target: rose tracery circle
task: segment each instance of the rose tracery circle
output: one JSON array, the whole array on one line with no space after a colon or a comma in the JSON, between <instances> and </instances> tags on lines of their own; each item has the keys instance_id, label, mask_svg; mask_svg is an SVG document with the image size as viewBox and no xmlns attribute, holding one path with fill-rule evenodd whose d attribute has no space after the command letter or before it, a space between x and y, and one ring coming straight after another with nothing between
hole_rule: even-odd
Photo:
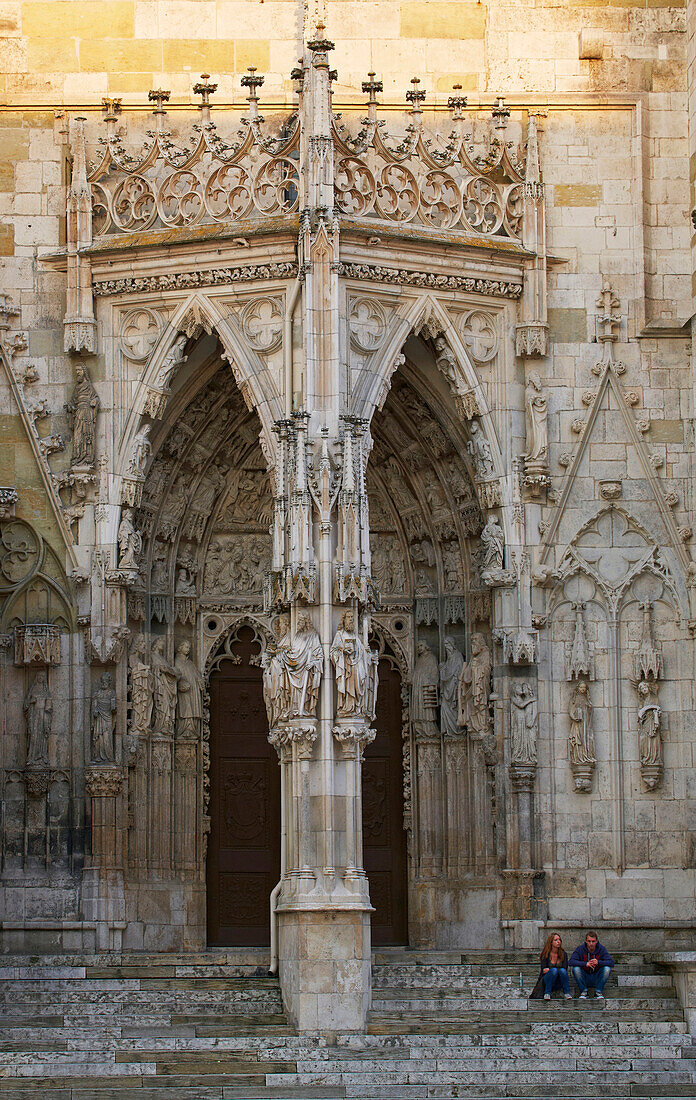
<instances>
[{"instance_id":1,"label":"rose tracery circle","mask_svg":"<svg viewBox=\"0 0 696 1100\"><path fill-rule=\"evenodd\" d=\"M178 171L171 174L160 187L158 197L158 206L160 218L166 225L177 226L192 225L198 220L203 210L203 202L200 182L197 176L191 171Z\"/></svg>"},{"instance_id":2,"label":"rose tracery circle","mask_svg":"<svg viewBox=\"0 0 696 1100\"><path fill-rule=\"evenodd\" d=\"M125 179L116 190L113 200L113 215L114 221L119 228L125 231L135 231L147 229L154 221L157 215L157 206L155 194L148 180L143 175L134 175Z\"/></svg>"},{"instance_id":3,"label":"rose tracery circle","mask_svg":"<svg viewBox=\"0 0 696 1100\"><path fill-rule=\"evenodd\" d=\"M357 159L348 157L339 161L336 171L334 184L337 208L345 213L357 216L365 215L372 209L375 199L375 178L366 165Z\"/></svg>"},{"instance_id":4,"label":"rose tracery circle","mask_svg":"<svg viewBox=\"0 0 696 1100\"><path fill-rule=\"evenodd\" d=\"M297 208L299 201L299 177L296 163L286 158L277 158L266 163L257 173L254 183L254 201L260 212L268 214L290 213Z\"/></svg>"},{"instance_id":5,"label":"rose tracery circle","mask_svg":"<svg viewBox=\"0 0 696 1100\"><path fill-rule=\"evenodd\" d=\"M213 172L207 182L205 190L205 203L211 217L218 219L229 216L236 219L245 216L252 204L252 194L251 181L247 172L239 165L225 165Z\"/></svg>"},{"instance_id":6,"label":"rose tracery circle","mask_svg":"<svg viewBox=\"0 0 696 1100\"><path fill-rule=\"evenodd\" d=\"M376 202L380 215L396 222L407 222L414 218L418 210L420 199L418 185L414 175L404 166L399 164L389 164L382 169L378 176Z\"/></svg>"},{"instance_id":7,"label":"rose tracery circle","mask_svg":"<svg viewBox=\"0 0 696 1100\"><path fill-rule=\"evenodd\" d=\"M459 219L461 211L461 197L456 181L448 174L442 171L431 171L426 176L421 187L421 212L426 221L439 228L448 229L455 225Z\"/></svg>"},{"instance_id":8,"label":"rose tracery circle","mask_svg":"<svg viewBox=\"0 0 696 1100\"><path fill-rule=\"evenodd\" d=\"M465 186L463 200L463 218L471 229L486 234L493 234L498 232L503 220L503 210L500 196L494 184L484 177L478 176L469 180Z\"/></svg>"}]
</instances>

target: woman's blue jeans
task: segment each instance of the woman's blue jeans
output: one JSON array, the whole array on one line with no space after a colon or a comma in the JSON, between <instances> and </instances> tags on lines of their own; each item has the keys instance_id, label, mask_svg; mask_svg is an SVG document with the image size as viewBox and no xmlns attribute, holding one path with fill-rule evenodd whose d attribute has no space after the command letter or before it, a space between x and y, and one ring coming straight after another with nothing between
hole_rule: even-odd
<instances>
[{"instance_id":1,"label":"woman's blue jeans","mask_svg":"<svg viewBox=\"0 0 696 1100\"><path fill-rule=\"evenodd\" d=\"M566 969L561 967L550 967L545 975L543 975L544 983L544 992L550 994L560 981L564 994L570 994L570 987L568 973Z\"/></svg>"}]
</instances>

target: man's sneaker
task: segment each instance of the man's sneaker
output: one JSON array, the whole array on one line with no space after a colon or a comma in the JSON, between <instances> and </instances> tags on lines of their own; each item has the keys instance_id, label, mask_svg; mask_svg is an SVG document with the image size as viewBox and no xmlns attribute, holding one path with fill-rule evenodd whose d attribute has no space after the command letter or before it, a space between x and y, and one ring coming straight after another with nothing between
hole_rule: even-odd
<instances>
[{"instance_id":1,"label":"man's sneaker","mask_svg":"<svg viewBox=\"0 0 696 1100\"><path fill-rule=\"evenodd\" d=\"M549 993L545 993L543 999L545 1000L549 1000L551 999L551 995Z\"/></svg>"},{"instance_id":2,"label":"man's sneaker","mask_svg":"<svg viewBox=\"0 0 696 1100\"><path fill-rule=\"evenodd\" d=\"M583 990L580 994L579 1000L580 999L587 999L587 990Z\"/></svg>"},{"instance_id":3,"label":"man's sneaker","mask_svg":"<svg viewBox=\"0 0 696 1100\"><path fill-rule=\"evenodd\" d=\"M573 999L572 996L573 995L569 993L565 993L564 995L564 999Z\"/></svg>"},{"instance_id":4,"label":"man's sneaker","mask_svg":"<svg viewBox=\"0 0 696 1100\"><path fill-rule=\"evenodd\" d=\"M604 995L603 993L598 991L595 995L596 999L598 999L605 1000Z\"/></svg>"}]
</instances>

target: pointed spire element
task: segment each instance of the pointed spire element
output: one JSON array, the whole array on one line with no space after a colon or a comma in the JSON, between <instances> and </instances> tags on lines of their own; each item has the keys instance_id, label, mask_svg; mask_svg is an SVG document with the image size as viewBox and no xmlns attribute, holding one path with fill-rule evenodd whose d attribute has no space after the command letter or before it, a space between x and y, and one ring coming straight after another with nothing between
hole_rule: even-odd
<instances>
[{"instance_id":1,"label":"pointed spire element","mask_svg":"<svg viewBox=\"0 0 696 1100\"><path fill-rule=\"evenodd\" d=\"M414 76L411 80L412 89L406 92L406 101L412 104L411 114L413 115L422 113L421 103L426 99L426 91L420 88L420 79Z\"/></svg>"},{"instance_id":2,"label":"pointed spire element","mask_svg":"<svg viewBox=\"0 0 696 1100\"><path fill-rule=\"evenodd\" d=\"M107 130L110 136L117 120L118 115L120 115L122 110L121 106L122 98L102 97L102 105L104 113L104 120L107 125Z\"/></svg>"},{"instance_id":3,"label":"pointed spire element","mask_svg":"<svg viewBox=\"0 0 696 1100\"><path fill-rule=\"evenodd\" d=\"M257 73L256 66L249 66L246 75L241 78L241 87L250 89L247 98L249 105L249 115L250 119L255 120L259 118L258 107L258 102L259 98L256 90L263 85L265 78Z\"/></svg>"},{"instance_id":4,"label":"pointed spire element","mask_svg":"<svg viewBox=\"0 0 696 1100\"><path fill-rule=\"evenodd\" d=\"M373 70L368 73L368 80L362 82L362 91L369 95L368 107L378 106L376 95L383 92L383 82L376 79L376 74Z\"/></svg>"},{"instance_id":5,"label":"pointed spire element","mask_svg":"<svg viewBox=\"0 0 696 1100\"><path fill-rule=\"evenodd\" d=\"M540 168L538 144L537 122L537 118L536 114L530 113L528 118L527 141L526 167L525 172L525 185L536 184L540 182Z\"/></svg>"},{"instance_id":6,"label":"pointed spire element","mask_svg":"<svg viewBox=\"0 0 696 1100\"><path fill-rule=\"evenodd\" d=\"M85 116L76 116L73 121L71 140L72 168L69 196L89 194L89 187L87 178L85 132ZM91 243L91 233L87 243ZM84 239L79 243L85 243Z\"/></svg>"},{"instance_id":7,"label":"pointed spire element","mask_svg":"<svg viewBox=\"0 0 696 1100\"><path fill-rule=\"evenodd\" d=\"M328 64L328 59L326 55L335 48L335 44L325 35L326 28L323 21L319 21L316 26L315 36L307 44L308 48L315 56L314 64Z\"/></svg>"},{"instance_id":8,"label":"pointed spire element","mask_svg":"<svg viewBox=\"0 0 696 1100\"><path fill-rule=\"evenodd\" d=\"M169 101L171 94L170 90L165 90L161 89L151 89L148 94L148 100L156 104L154 111L156 128L158 133L161 133L164 127L164 122L167 114L165 104Z\"/></svg>"},{"instance_id":9,"label":"pointed spire element","mask_svg":"<svg viewBox=\"0 0 696 1100\"><path fill-rule=\"evenodd\" d=\"M353 493L355 489L355 477L353 447L353 424L346 420L344 439L343 458L343 493Z\"/></svg>"},{"instance_id":10,"label":"pointed spire element","mask_svg":"<svg viewBox=\"0 0 696 1100\"><path fill-rule=\"evenodd\" d=\"M613 343L619 340L620 318L619 312L620 299L614 294L608 276L603 276L602 290L596 301L597 312L596 319L596 338L604 347L604 354L611 358L613 357Z\"/></svg>"},{"instance_id":11,"label":"pointed spire element","mask_svg":"<svg viewBox=\"0 0 696 1100\"><path fill-rule=\"evenodd\" d=\"M203 121L210 122L210 96L216 91L218 87L217 83L209 83L210 73L202 73L199 81L193 87L194 94L201 96L202 101L199 107Z\"/></svg>"},{"instance_id":12,"label":"pointed spire element","mask_svg":"<svg viewBox=\"0 0 696 1100\"><path fill-rule=\"evenodd\" d=\"M467 105L467 97L461 95L462 84L454 84L453 89L455 94L448 99L448 107L453 113L454 120L460 120L462 117L462 111Z\"/></svg>"},{"instance_id":13,"label":"pointed spire element","mask_svg":"<svg viewBox=\"0 0 696 1100\"><path fill-rule=\"evenodd\" d=\"M505 104L504 97L498 95L496 104L493 107L491 112L494 123L496 129L505 129L510 115L510 110Z\"/></svg>"}]
</instances>

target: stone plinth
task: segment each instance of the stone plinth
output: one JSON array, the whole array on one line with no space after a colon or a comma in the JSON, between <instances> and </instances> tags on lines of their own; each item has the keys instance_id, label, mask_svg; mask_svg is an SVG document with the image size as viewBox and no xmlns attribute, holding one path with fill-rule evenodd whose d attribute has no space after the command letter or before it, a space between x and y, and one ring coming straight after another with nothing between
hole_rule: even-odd
<instances>
[{"instance_id":1,"label":"stone plinth","mask_svg":"<svg viewBox=\"0 0 696 1100\"><path fill-rule=\"evenodd\" d=\"M278 912L279 950L279 971L285 1007L292 1024L301 1032L322 1031L364 1031L370 1002L371 944L370 912L363 909L326 909L319 911L293 909Z\"/></svg>"}]
</instances>

